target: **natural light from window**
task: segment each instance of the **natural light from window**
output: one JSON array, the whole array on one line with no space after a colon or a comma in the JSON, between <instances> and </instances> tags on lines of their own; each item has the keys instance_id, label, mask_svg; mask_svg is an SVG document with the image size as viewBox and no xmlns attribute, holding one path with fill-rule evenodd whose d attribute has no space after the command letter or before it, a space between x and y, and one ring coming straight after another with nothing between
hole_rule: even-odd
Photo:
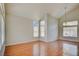
<instances>
[{"instance_id":1,"label":"natural light from window","mask_svg":"<svg viewBox=\"0 0 79 59\"><path fill-rule=\"evenodd\" d=\"M77 29L78 21L69 21L67 22L63 22L63 36L66 37L77 37Z\"/></svg>"}]
</instances>

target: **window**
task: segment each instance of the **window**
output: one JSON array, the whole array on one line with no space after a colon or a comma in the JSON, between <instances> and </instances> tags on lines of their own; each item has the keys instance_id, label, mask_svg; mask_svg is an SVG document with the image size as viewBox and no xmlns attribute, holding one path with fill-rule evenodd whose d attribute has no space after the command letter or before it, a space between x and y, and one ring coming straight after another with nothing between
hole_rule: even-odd
<instances>
[{"instance_id":1,"label":"window","mask_svg":"<svg viewBox=\"0 0 79 59\"><path fill-rule=\"evenodd\" d=\"M44 37L45 35L45 22L46 21L42 20L40 22L40 37Z\"/></svg>"},{"instance_id":2,"label":"window","mask_svg":"<svg viewBox=\"0 0 79 59\"><path fill-rule=\"evenodd\" d=\"M39 22L35 20L34 22L33 20L33 37L38 37L39 35Z\"/></svg>"},{"instance_id":3,"label":"window","mask_svg":"<svg viewBox=\"0 0 79 59\"><path fill-rule=\"evenodd\" d=\"M78 25L78 21L70 21L69 22L65 22L64 21L63 26L69 26Z\"/></svg>"},{"instance_id":4,"label":"window","mask_svg":"<svg viewBox=\"0 0 79 59\"><path fill-rule=\"evenodd\" d=\"M33 23L33 37L44 37L45 35L45 20L41 20L39 21L34 20Z\"/></svg>"},{"instance_id":5,"label":"window","mask_svg":"<svg viewBox=\"0 0 79 59\"><path fill-rule=\"evenodd\" d=\"M66 37L77 37L77 29L78 21L70 21L68 22L63 22L63 36Z\"/></svg>"}]
</instances>

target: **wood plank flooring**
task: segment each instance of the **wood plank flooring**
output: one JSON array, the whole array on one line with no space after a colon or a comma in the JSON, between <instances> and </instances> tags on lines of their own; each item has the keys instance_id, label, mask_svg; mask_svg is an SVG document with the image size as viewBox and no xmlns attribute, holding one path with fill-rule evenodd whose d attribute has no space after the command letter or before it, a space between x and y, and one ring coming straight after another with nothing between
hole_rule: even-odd
<instances>
[{"instance_id":1,"label":"wood plank flooring","mask_svg":"<svg viewBox=\"0 0 79 59\"><path fill-rule=\"evenodd\" d=\"M74 55L72 56L79 55L79 43L71 42L66 41L62 41L48 42L49 43L40 41L36 41L34 42L26 43L9 46L6 46L5 52L5 56L58 56L69 55L71 56Z\"/></svg>"}]
</instances>

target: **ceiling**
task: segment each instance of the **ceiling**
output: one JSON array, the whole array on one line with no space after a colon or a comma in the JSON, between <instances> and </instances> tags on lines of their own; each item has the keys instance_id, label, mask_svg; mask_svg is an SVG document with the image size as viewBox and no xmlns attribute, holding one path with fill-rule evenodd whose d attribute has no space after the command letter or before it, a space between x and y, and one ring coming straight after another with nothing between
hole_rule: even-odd
<instances>
[{"instance_id":1,"label":"ceiling","mask_svg":"<svg viewBox=\"0 0 79 59\"><path fill-rule=\"evenodd\" d=\"M65 10L64 8L67 7L66 12L70 11L75 8L79 6L79 4L75 3L66 4L64 3L56 3L58 4L54 3L34 3L36 4L32 3L8 3L10 4L5 4L6 10L6 14L10 14L23 17L27 17L33 19L39 19L46 13L50 14L52 16L57 18L62 16L63 14L64 16Z\"/></svg>"}]
</instances>

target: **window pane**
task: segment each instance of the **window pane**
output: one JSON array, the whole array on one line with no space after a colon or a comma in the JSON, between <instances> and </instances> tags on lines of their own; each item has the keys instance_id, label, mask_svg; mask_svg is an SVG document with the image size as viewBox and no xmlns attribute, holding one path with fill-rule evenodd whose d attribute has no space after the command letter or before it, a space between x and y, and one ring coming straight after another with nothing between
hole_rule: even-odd
<instances>
[{"instance_id":1,"label":"window pane","mask_svg":"<svg viewBox=\"0 0 79 59\"><path fill-rule=\"evenodd\" d=\"M40 27L41 31L45 31L45 27L43 26Z\"/></svg>"},{"instance_id":2,"label":"window pane","mask_svg":"<svg viewBox=\"0 0 79 59\"><path fill-rule=\"evenodd\" d=\"M33 33L34 37L38 37L38 32L35 32Z\"/></svg>"},{"instance_id":3,"label":"window pane","mask_svg":"<svg viewBox=\"0 0 79 59\"><path fill-rule=\"evenodd\" d=\"M43 31L41 31L41 35L39 36L44 37L45 36L45 32Z\"/></svg>"},{"instance_id":4,"label":"window pane","mask_svg":"<svg viewBox=\"0 0 79 59\"><path fill-rule=\"evenodd\" d=\"M38 35L38 27L34 27L34 35L33 33L34 37L38 37L39 33Z\"/></svg>"},{"instance_id":5,"label":"window pane","mask_svg":"<svg viewBox=\"0 0 79 59\"><path fill-rule=\"evenodd\" d=\"M36 27L38 26L34 27L34 31L38 31L38 27Z\"/></svg>"},{"instance_id":6,"label":"window pane","mask_svg":"<svg viewBox=\"0 0 79 59\"><path fill-rule=\"evenodd\" d=\"M38 37L39 35L39 22L35 20L34 22L33 20L33 37Z\"/></svg>"},{"instance_id":7,"label":"window pane","mask_svg":"<svg viewBox=\"0 0 79 59\"><path fill-rule=\"evenodd\" d=\"M43 37L45 36L45 21L43 20L41 21L40 22L40 36Z\"/></svg>"},{"instance_id":8,"label":"window pane","mask_svg":"<svg viewBox=\"0 0 79 59\"><path fill-rule=\"evenodd\" d=\"M63 30L63 36L65 36L68 37L66 36L73 37L77 37L77 27L64 27Z\"/></svg>"},{"instance_id":9,"label":"window pane","mask_svg":"<svg viewBox=\"0 0 79 59\"><path fill-rule=\"evenodd\" d=\"M78 21L67 21L69 22L65 22L64 21L63 26L67 26L78 25Z\"/></svg>"},{"instance_id":10,"label":"window pane","mask_svg":"<svg viewBox=\"0 0 79 59\"><path fill-rule=\"evenodd\" d=\"M40 25L44 26L45 25L45 21L43 19L40 23Z\"/></svg>"}]
</instances>

